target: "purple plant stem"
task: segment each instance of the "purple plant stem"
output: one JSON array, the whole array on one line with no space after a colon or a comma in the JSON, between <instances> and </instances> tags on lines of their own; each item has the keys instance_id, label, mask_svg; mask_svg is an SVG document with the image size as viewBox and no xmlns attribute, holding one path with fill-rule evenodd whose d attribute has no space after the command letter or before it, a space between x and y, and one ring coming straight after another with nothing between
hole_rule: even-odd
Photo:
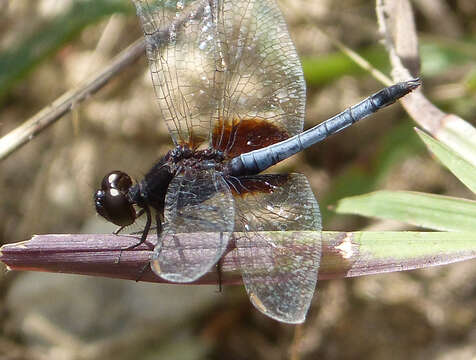
<instances>
[{"instance_id":1,"label":"purple plant stem","mask_svg":"<svg viewBox=\"0 0 476 360\"><path fill-rule=\"evenodd\" d=\"M266 235L281 247L282 251L306 251L306 246L312 251L316 242L322 240L322 256L319 269L319 280L350 277L372 274L408 270L452 263L476 258L476 244L471 233L451 233L423 232L419 233L389 232L382 233L342 232L294 232L271 232ZM50 234L48 235L35 235L31 240L5 245L0 248L0 261L6 264L9 270L24 271L38 271L77 274L162 283L167 282L154 274L147 266L153 252L153 242L157 241L155 235L151 236L146 243L132 250L120 251L136 242L138 237L97 234ZM231 240L226 253L222 259L222 285L242 284L241 273L234 241ZM427 252L406 257L394 256L395 246L423 246L427 247ZM218 284L217 271L213 269L193 284ZM256 259L241 258L243 266L254 264ZM445 242L457 245L453 250L438 247ZM194 236L204 237L204 234L189 234L192 245ZM200 251L193 254L199 262ZM388 238L395 238L390 243Z\"/></svg>"}]
</instances>

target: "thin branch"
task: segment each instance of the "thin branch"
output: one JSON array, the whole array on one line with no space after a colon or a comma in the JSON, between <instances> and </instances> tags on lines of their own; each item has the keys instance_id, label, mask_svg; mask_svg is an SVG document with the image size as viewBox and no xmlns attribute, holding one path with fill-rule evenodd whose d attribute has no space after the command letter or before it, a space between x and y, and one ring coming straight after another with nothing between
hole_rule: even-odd
<instances>
[{"instance_id":1,"label":"thin branch","mask_svg":"<svg viewBox=\"0 0 476 360\"><path fill-rule=\"evenodd\" d=\"M312 25L320 32L338 49L347 56L359 66L363 69L371 74L376 80L380 82L386 86L390 86L394 83L389 77L376 68L369 62L363 57L353 50L319 26L307 13L303 13L302 15L307 23ZM293 9L291 10L296 12L299 10ZM300 6L294 4L295 7ZM293 8L292 4L290 8Z\"/></svg>"},{"instance_id":2,"label":"thin branch","mask_svg":"<svg viewBox=\"0 0 476 360\"><path fill-rule=\"evenodd\" d=\"M368 72L377 80L386 86L390 86L394 83L390 78L383 73L377 69L369 62L364 58L356 52L334 37L322 29L323 28L318 27L319 31L321 31L333 44L337 48L363 69Z\"/></svg>"},{"instance_id":3,"label":"thin branch","mask_svg":"<svg viewBox=\"0 0 476 360\"><path fill-rule=\"evenodd\" d=\"M386 0L376 0L376 9L378 21L384 44L388 52L392 66L392 74L395 81L412 77L419 72L418 38L411 4L409 0L390 1ZM471 164L476 165L476 129L468 122L456 115L443 112L425 97L421 87L401 100L403 106L416 123L436 138L448 146Z\"/></svg>"},{"instance_id":4,"label":"thin branch","mask_svg":"<svg viewBox=\"0 0 476 360\"><path fill-rule=\"evenodd\" d=\"M418 39L414 17L411 5L407 0L403 0L394 2L386 0L377 0L376 9L379 31L383 39L383 43L387 50L392 67L392 73L394 80L412 78L418 76L420 71L420 65L418 49Z\"/></svg>"},{"instance_id":5,"label":"thin branch","mask_svg":"<svg viewBox=\"0 0 476 360\"><path fill-rule=\"evenodd\" d=\"M117 75L126 67L136 61L139 57L143 55L146 47L146 42L143 38L135 42L114 58L111 63L102 70L92 76L75 88L65 93L50 105L46 107L12 131L0 139L0 160L4 159L31 140L38 134L73 109L73 107L87 99L96 92L107 84L113 77ZM191 19L195 18L201 14L207 2L202 1L192 6L183 15L176 19L170 24L157 24L164 25L156 30L154 42L148 44L151 46L162 47L168 44L170 29L177 29Z\"/></svg>"},{"instance_id":6,"label":"thin branch","mask_svg":"<svg viewBox=\"0 0 476 360\"><path fill-rule=\"evenodd\" d=\"M70 90L15 129L0 139L0 160L4 159L31 140L38 134L58 120L75 106L87 99L93 94L106 85L113 77L117 75L126 67L134 62L144 53L145 47L145 41L141 39L135 42L113 59L111 63L103 69L90 77L75 88Z\"/></svg>"}]
</instances>

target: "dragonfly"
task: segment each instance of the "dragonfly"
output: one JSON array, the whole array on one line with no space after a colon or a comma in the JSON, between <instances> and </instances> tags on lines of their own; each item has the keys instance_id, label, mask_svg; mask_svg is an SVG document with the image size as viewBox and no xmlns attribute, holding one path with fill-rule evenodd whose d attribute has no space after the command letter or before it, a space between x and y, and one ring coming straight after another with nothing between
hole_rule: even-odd
<instances>
[{"instance_id":1,"label":"dragonfly","mask_svg":"<svg viewBox=\"0 0 476 360\"><path fill-rule=\"evenodd\" d=\"M150 263L152 269L160 278L177 283L193 282L211 270L219 263L235 233L236 259L241 268L244 285L251 301L258 310L276 320L287 323L300 323L304 321L316 288L321 254L321 244L319 240L305 246L298 243L285 247L267 233L296 231L321 231L321 217L318 203L305 176L301 174L261 174L265 170L392 103L420 85L419 79L413 79L385 88L339 114L303 132L306 96L306 86L300 61L280 10L274 0L133 0L145 36L147 56L155 95L160 111L160 121L165 121L174 147L153 165L141 181L134 183L126 173L116 170L106 175L94 196L96 212L122 229L146 217L140 241L127 249L132 249L145 241L152 228L157 227L157 240Z\"/></svg>"}]
</instances>

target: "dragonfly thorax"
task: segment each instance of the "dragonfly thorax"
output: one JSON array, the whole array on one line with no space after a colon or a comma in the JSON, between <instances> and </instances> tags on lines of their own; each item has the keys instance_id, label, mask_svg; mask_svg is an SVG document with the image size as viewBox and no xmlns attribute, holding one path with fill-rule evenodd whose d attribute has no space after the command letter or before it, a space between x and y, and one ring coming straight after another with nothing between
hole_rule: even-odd
<instances>
[{"instance_id":1,"label":"dragonfly thorax","mask_svg":"<svg viewBox=\"0 0 476 360\"><path fill-rule=\"evenodd\" d=\"M189 170L196 171L214 169L221 172L223 169L224 153L221 151L213 148L209 148L201 150L193 150L186 145L180 145L169 152L170 166L174 174Z\"/></svg>"}]
</instances>

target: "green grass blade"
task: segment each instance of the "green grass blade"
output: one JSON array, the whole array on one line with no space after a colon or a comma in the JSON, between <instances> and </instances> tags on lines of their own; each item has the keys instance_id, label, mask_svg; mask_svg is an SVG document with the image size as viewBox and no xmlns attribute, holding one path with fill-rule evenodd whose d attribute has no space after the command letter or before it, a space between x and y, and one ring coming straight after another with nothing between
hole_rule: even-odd
<instances>
[{"instance_id":1,"label":"green grass blade","mask_svg":"<svg viewBox=\"0 0 476 360\"><path fill-rule=\"evenodd\" d=\"M446 116L443 126L436 131L433 136L449 147L461 157L476 167L476 129L468 122L453 114Z\"/></svg>"},{"instance_id":2,"label":"green grass blade","mask_svg":"<svg viewBox=\"0 0 476 360\"><path fill-rule=\"evenodd\" d=\"M415 129L417 133L429 149L440 161L446 167L463 183L474 193L476 193L476 167L472 164L464 159L444 144L435 139L419 129Z\"/></svg>"},{"instance_id":3,"label":"green grass blade","mask_svg":"<svg viewBox=\"0 0 476 360\"><path fill-rule=\"evenodd\" d=\"M363 195L343 199L339 201L336 207L336 212L341 213L351 214L395 220L422 227L436 230L449 231L476 231L476 201L423 193L399 191L398 192L386 191L379 191Z\"/></svg>"},{"instance_id":4,"label":"green grass blade","mask_svg":"<svg viewBox=\"0 0 476 360\"><path fill-rule=\"evenodd\" d=\"M333 53L310 57L302 57L301 60L306 81L309 86L319 86L330 82L345 75L363 75L368 73L345 54L341 52ZM380 46L374 46L359 50L359 54L374 66L380 70L385 71L389 69L388 57Z\"/></svg>"},{"instance_id":5,"label":"green grass blade","mask_svg":"<svg viewBox=\"0 0 476 360\"><path fill-rule=\"evenodd\" d=\"M423 268L451 263L476 258L476 232L353 232L349 233L323 232L323 254L320 271L320 279L358 276Z\"/></svg>"},{"instance_id":6,"label":"green grass blade","mask_svg":"<svg viewBox=\"0 0 476 360\"><path fill-rule=\"evenodd\" d=\"M39 64L69 42L76 36L86 27L91 24L95 23L101 19L114 13L133 13L133 7L128 1L122 0L86 0L88 1L75 2L68 11L49 22L33 34L26 38L15 48L0 54L0 100L4 97L16 83L21 80Z\"/></svg>"}]
</instances>

